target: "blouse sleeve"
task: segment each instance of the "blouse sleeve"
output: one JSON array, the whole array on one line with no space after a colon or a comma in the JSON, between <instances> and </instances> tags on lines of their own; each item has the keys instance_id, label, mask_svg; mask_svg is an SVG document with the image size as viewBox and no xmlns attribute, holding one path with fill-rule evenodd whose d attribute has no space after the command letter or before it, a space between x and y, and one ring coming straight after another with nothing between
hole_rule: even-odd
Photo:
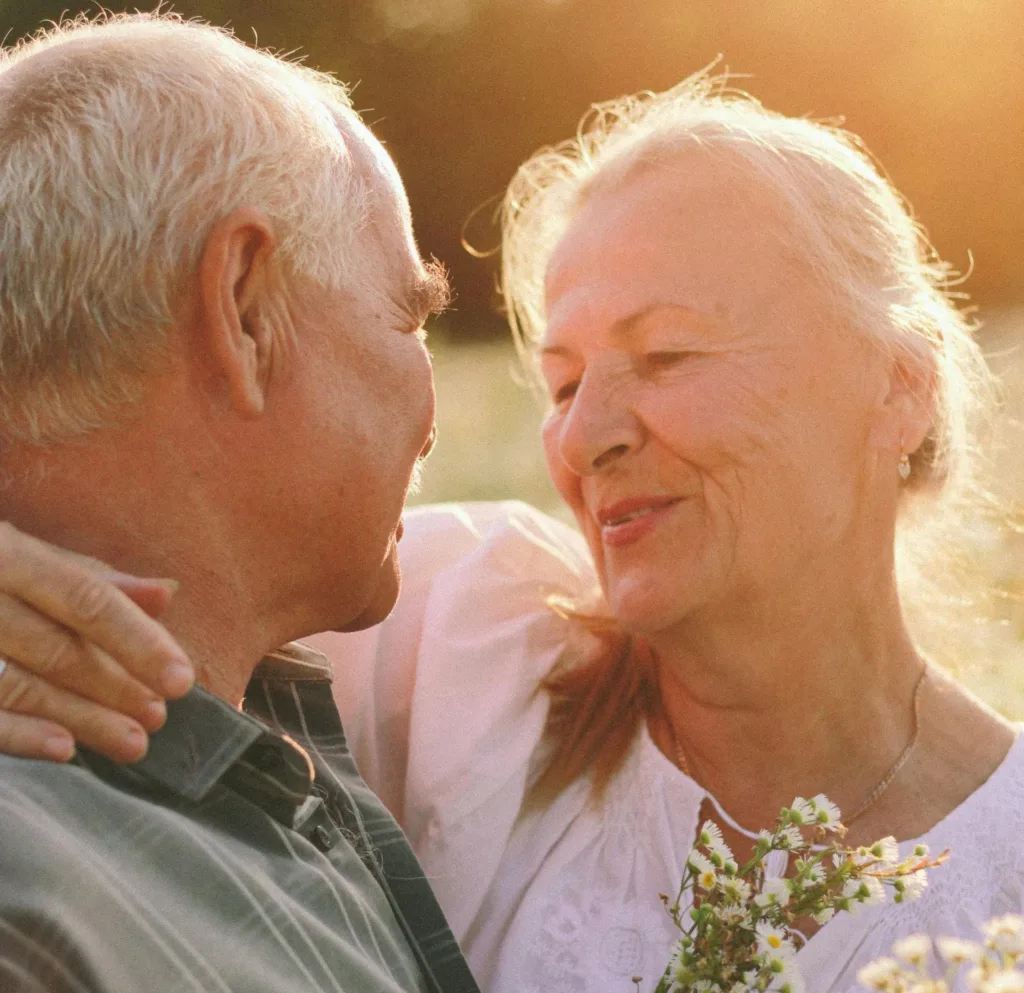
<instances>
[{"instance_id":1,"label":"blouse sleeve","mask_svg":"<svg viewBox=\"0 0 1024 993\"><path fill-rule=\"evenodd\" d=\"M586 546L577 532L520 502L439 505L407 511L400 553L404 587L394 612L381 626L355 635L325 634L308 641L333 661L336 695L351 746L362 773L404 826L457 936L463 935L491 880L524 797L530 765L542 735L548 703L538 684L568 649L585 650L576 640L587 636L550 609L550 598L589 599L597 585ZM475 864L469 872L463 863L471 852Z\"/></svg>"}]
</instances>

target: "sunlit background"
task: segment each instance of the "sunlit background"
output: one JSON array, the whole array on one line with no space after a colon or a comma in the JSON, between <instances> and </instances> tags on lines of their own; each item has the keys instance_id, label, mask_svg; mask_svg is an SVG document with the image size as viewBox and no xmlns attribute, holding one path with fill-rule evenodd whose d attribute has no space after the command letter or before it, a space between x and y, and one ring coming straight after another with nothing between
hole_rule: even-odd
<instances>
[{"instance_id":1,"label":"sunlit background","mask_svg":"<svg viewBox=\"0 0 1024 993\"><path fill-rule=\"evenodd\" d=\"M460 244L464 237L483 251L497 244L492 204L520 161L541 145L568 137L588 104L640 89L662 89L718 58L766 105L786 113L841 120L862 137L912 204L942 256L971 276L965 285L982 321L982 340L1006 378L1007 414L1001 449L993 451L993 485L1011 506L1024 502L1024 358L1014 351L1024 330L1024 284L1019 257L1024 237L1024 3L1017 0L434 0L180 0L174 10L232 27L241 37L278 50L304 52L308 62L354 85L354 102L395 156L410 191L421 249L447 262L457 290L455 309L432 330L438 380L440 441L418 500L522 498L555 510L535 439L540 410L516 381L515 362L495 292L495 261L472 258ZM973 623L968 657L932 633L930 649L954 665L998 709L1024 719L1024 535L987 524L969 535L972 569L1000 594ZM9 44L45 20L98 6L47 0L0 0L0 26Z\"/></svg>"}]
</instances>

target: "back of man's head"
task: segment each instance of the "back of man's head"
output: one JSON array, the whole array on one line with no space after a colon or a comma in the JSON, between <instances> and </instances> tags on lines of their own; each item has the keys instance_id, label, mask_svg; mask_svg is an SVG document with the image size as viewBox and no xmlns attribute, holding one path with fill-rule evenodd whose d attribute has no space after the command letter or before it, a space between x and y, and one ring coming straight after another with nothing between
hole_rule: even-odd
<instances>
[{"instance_id":1,"label":"back of man's head","mask_svg":"<svg viewBox=\"0 0 1024 993\"><path fill-rule=\"evenodd\" d=\"M282 267L332 287L344 286L353 258L353 240L367 212L367 186L354 166L338 121L356 121L343 87L329 77L243 45L224 31L171 16L138 14L69 22L41 33L0 56L0 441L57 442L112 421L168 355L168 336L183 285L196 266L212 224L242 205L262 210L274 227Z\"/></svg>"}]
</instances>

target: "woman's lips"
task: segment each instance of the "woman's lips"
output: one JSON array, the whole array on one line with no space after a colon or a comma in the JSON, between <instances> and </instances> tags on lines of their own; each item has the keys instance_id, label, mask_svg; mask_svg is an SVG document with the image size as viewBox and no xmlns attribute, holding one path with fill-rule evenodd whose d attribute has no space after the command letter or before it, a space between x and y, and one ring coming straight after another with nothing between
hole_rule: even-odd
<instances>
[{"instance_id":1,"label":"woman's lips","mask_svg":"<svg viewBox=\"0 0 1024 993\"><path fill-rule=\"evenodd\" d=\"M640 540L659 526L680 500L673 498L661 498L654 500L635 500L623 501L607 508L598 514L602 542L608 547L622 547Z\"/></svg>"}]
</instances>

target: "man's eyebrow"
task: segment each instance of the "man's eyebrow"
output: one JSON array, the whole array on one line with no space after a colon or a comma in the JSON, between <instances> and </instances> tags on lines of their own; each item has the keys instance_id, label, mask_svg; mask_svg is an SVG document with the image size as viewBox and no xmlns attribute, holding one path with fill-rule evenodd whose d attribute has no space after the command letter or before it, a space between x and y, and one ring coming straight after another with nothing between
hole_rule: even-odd
<instances>
[{"instance_id":1,"label":"man's eyebrow","mask_svg":"<svg viewBox=\"0 0 1024 993\"><path fill-rule=\"evenodd\" d=\"M422 267L406 294L407 310L421 322L431 315L444 311L450 305L452 293L446 268L442 263L432 258L423 263Z\"/></svg>"}]
</instances>

